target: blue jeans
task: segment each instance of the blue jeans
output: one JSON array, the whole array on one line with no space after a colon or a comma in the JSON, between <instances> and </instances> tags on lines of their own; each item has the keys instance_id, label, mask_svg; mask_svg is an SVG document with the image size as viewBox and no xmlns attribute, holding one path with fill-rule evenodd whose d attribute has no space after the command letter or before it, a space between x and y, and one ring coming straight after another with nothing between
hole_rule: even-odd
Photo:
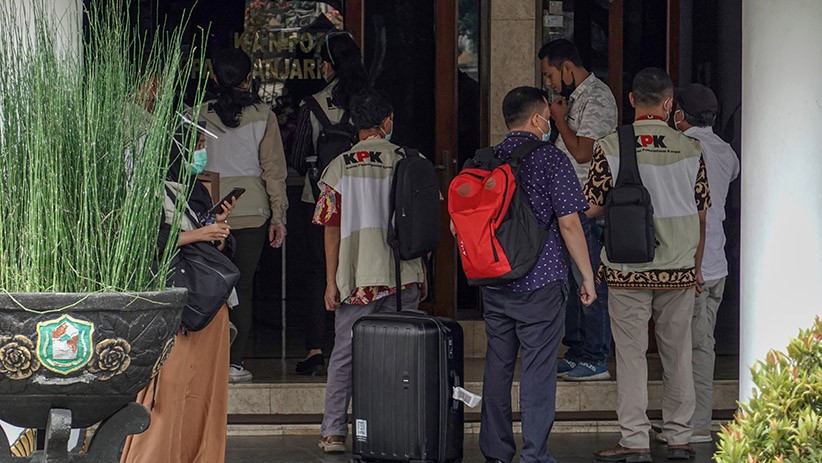
<instances>
[{"instance_id":1,"label":"blue jeans","mask_svg":"<svg viewBox=\"0 0 822 463\"><path fill-rule=\"evenodd\" d=\"M566 360L578 362L601 363L606 362L610 354L611 340L610 324L607 307L607 285L605 281L595 284L597 300L590 307L582 307L578 297L573 296L578 294L581 281L581 276L576 266L572 263L571 275L569 279L570 295L566 308L565 333L562 343L569 348L565 355ZM602 233L602 226L597 223L596 219L590 219L580 213L580 217L587 244L592 267L595 275L600 264L602 246L599 240Z\"/></svg>"}]
</instances>

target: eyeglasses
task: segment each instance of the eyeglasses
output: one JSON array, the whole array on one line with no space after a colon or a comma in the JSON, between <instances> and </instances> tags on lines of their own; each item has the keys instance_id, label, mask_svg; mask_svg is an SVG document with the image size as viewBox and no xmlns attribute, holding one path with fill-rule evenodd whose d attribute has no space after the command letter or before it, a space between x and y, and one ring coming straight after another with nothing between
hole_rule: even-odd
<instances>
[{"instance_id":1,"label":"eyeglasses","mask_svg":"<svg viewBox=\"0 0 822 463\"><path fill-rule=\"evenodd\" d=\"M333 30L326 34L325 39L325 43L327 54L331 63L334 67L336 64L334 58L331 52L329 42L332 37L341 36L347 36L353 40L353 35L347 31Z\"/></svg>"}]
</instances>

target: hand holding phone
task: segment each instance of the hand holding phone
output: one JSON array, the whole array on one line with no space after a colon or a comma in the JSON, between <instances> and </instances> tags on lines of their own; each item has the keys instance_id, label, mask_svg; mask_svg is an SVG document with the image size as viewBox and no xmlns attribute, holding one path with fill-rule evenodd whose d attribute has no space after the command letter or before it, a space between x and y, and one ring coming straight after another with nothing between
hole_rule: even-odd
<instances>
[{"instance_id":1,"label":"hand holding phone","mask_svg":"<svg viewBox=\"0 0 822 463\"><path fill-rule=\"evenodd\" d=\"M246 190L243 188L235 187L210 209L209 208L208 214L216 214L220 213L223 209L223 203L227 202L230 203L239 199Z\"/></svg>"}]
</instances>

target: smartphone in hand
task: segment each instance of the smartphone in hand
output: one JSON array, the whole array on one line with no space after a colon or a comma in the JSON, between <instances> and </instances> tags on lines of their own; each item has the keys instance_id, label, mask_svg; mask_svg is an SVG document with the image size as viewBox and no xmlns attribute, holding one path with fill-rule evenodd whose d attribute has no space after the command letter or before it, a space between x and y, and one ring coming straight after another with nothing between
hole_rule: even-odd
<instances>
[{"instance_id":1,"label":"smartphone in hand","mask_svg":"<svg viewBox=\"0 0 822 463\"><path fill-rule=\"evenodd\" d=\"M235 187L227 194L206 213L211 214L216 214L222 212L222 205L225 201L231 203L233 198L235 200L240 198L246 190L243 188Z\"/></svg>"}]
</instances>

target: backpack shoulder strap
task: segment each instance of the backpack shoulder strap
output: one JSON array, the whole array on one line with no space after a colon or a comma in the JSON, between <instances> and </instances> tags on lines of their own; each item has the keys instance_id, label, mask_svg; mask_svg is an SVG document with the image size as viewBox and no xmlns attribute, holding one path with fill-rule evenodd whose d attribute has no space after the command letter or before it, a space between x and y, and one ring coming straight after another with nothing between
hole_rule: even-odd
<instances>
[{"instance_id":1,"label":"backpack shoulder strap","mask_svg":"<svg viewBox=\"0 0 822 463\"><path fill-rule=\"evenodd\" d=\"M619 167L617 179L615 186L620 186L626 184L635 184L642 185L642 181L639 173L636 150L635 133L633 124L628 124L619 127L617 132L619 140Z\"/></svg>"},{"instance_id":2,"label":"backpack shoulder strap","mask_svg":"<svg viewBox=\"0 0 822 463\"><path fill-rule=\"evenodd\" d=\"M473 158L467 160L463 167L464 168L478 168L486 170L491 170L499 165L500 161L496 157L495 151L494 147L485 147L477 150Z\"/></svg>"},{"instance_id":3,"label":"backpack shoulder strap","mask_svg":"<svg viewBox=\"0 0 822 463\"><path fill-rule=\"evenodd\" d=\"M314 115L318 120L322 128L328 127L332 124L329 118L325 112L322 108L317 100L314 96L309 96L304 99L305 103L309 109Z\"/></svg>"},{"instance_id":4,"label":"backpack shoulder strap","mask_svg":"<svg viewBox=\"0 0 822 463\"><path fill-rule=\"evenodd\" d=\"M418 149L406 147L396 149L396 153L405 158L407 158L420 157L420 153Z\"/></svg>"},{"instance_id":5,"label":"backpack shoulder strap","mask_svg":"<svg viewBox=\"0 0 822 463\"><path fill-rule=\"evenodd\" d=\"M512 170L516 173L519 169L521 161L537 149L546 144L545 142L536 140L528 140L522 144L515 150L513 152L506 161L507 164L511 165Z\"/></svg>"}]
</instances>

